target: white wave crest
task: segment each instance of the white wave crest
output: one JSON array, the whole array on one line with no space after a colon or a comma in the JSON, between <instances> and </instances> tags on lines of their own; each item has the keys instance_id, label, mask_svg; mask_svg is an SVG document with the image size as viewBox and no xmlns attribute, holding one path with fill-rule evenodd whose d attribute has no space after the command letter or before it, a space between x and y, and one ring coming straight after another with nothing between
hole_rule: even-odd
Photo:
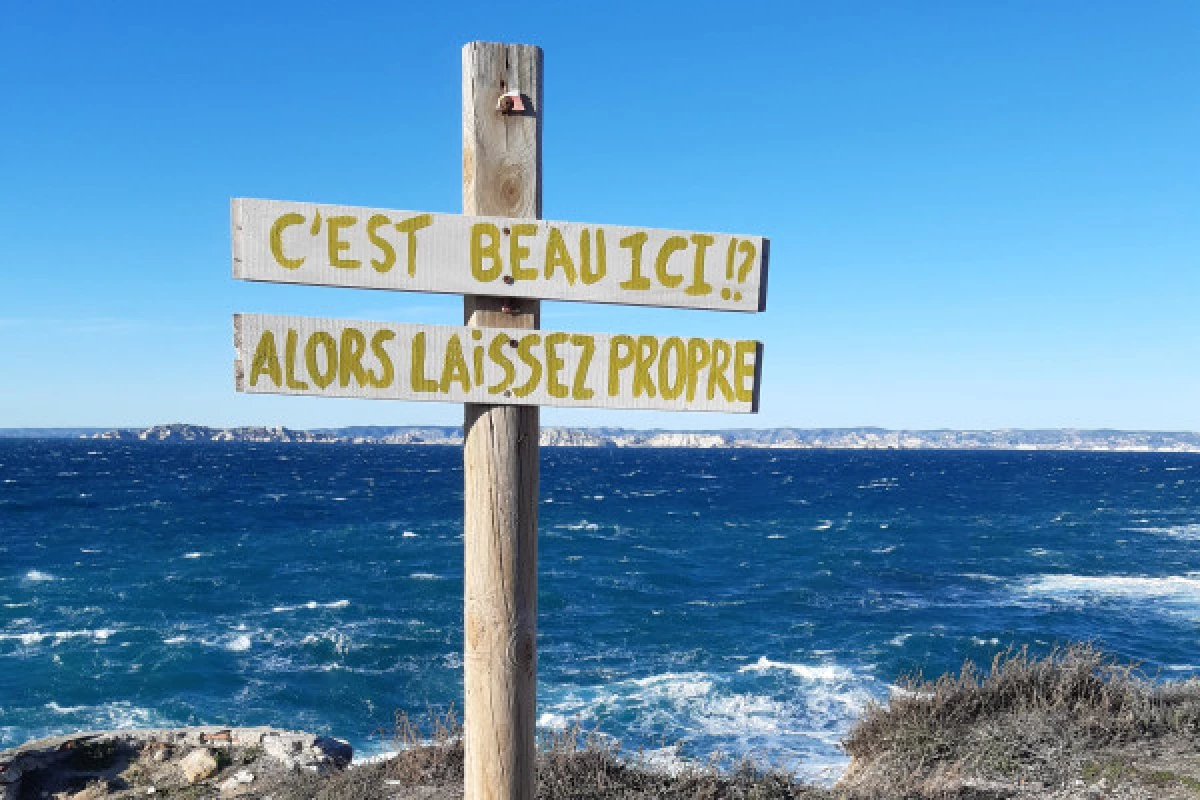
<instances>
[{"instance_id":1,"label":"white wave crest","mask_svg":"<svg viewBox=\"0 0 1200 800\"><path fill-rule=\"evenodd\" d=\"M813 665L771 661L765 657L734 672L673 672L591 686L558 687L549 691L540 711L539 726L560 729L577 720L587 725L604 725L608 719L621 718L621 726L649 744L671 739L685 745L685 758L717 750L735 759L744 755L780 762L807 779L827 783L836 779L849 762L837 745L868 700L884 693L882 685L845 667L832 664Z\"/></svg>"},{"instance_id":2,"label":"white wave crest","mask_svg":"<svg viewBox=\"0 0 1200 800\"><path fill-rule=\"evenodd\" d=\"M554 527L567 530L578 531L583 530L592 531L599 530L600 527L597 523L593 523L585 519L575 523L567 523L555 525Z\"/></svg>"},{"instance_id":3,"label":"white wave crest","mask_svg":"<svg viewBox=\"0 0 1200 800\"><path fill-rule=\"evenodd\" d=\"M118 701L94 705L62 705L54 701L44 704L46 709L60 716L73 718L60 723L55 723L39 731L37 735L50 735L75 731L82 729L125 729L155 727L172 727L180 722L176 720L170 719L157 710L135 706L126 701Z\"/></svg>"},{"instance_id":4,"label":"white wave crest","mask_svg":"<svg viewBox=\"0 0 1200 800\"><path fill-rule=\"evenodd\" d=\"M332 609L336 609L348 607L351 603L346 599L341 599L335 601L324 603L316 601L309 601L303 604L278 606L272 608L272 613L283 613L305 609L312 610L321 608Z\"/></svg>"},{"instance_id":5,"label":"white wave crest","mask_svg":"<svg viewBox=\"0 0 1200 800\"><path fill-rule=\"evenodd\" d=\"M548 711L543 711L539 716L536 723L537 727L552 730L565 730L572 721L565 714Z\"/></svg>"},{"instance_id":6,"label":"white wave crest","mask_svg":"<svg viewBox=\"0 0 1200 800\"><path fill-rule=\"evenodd\" d=\"M46 641L58 644L69 640L83 638L90 638L98 642L104 642L113 635L116 631L112 629L89 629L85 630L51 631L37 631L11 634L7 633L0 634L0 641L19 641L28 647Z\"/></svg>"},{"instance_id":7,"label":"white wave crest","mask_svg":"<svg viewBox=\"0 0 1200 800\"><path fill-rule=\"evenodd\" d=\"M323 632L306 635L301 641L301 645L319 645L327 642L338 656L345 656L352 648L352 642L350 637L343 632L335 629L330 629Z\"/></svg>"},{"instance_id":8,"label":"white wave crest","mask_svg":"<svg viewBox=\"0 0 1200 800\"><path fill-rule=\"evenodd\" d=\"M1200 523L1185 524L1159 527L1140 527L1126 528L1127 531L1158 535L1183 541L1200 541Z\"/></svg>"},{"instance_id":9,"label":"white wave crest","mask_svg":"<svg viewBox=\"0 0 1200 800\"><path fill-rule=\"evenodd\" d=\"M679 775L692 766L687 760L680 757L675 747L661 747L652 749L641 751L638 758L639 762L652 770L670 775Z\"/></svg>"},{"instance_id":10,"label":"white wave crest","mask_svg":"<svg viewBox=\"0 0 1200 800\"><path fill-rule=\"evenodd\" d=\"M22 578L27 582L51 582L59 579L50 573L35 569L30 569Z\"/></svg>"},{"instance_id":11,"label":"white wave crest","mask_svg":"<svg viewBox=\"0 0 1200 800\"><path fill-rule=\"evenodd\" d=\"M811 665L773 661L763 656L753 664L744 666L739 669L739 673L756 672L761 673L773 670L781 670L790 672L793 676L810 681L824 681L828 682L853 679L854 675L853 671L836 665Z\"/></svg>"},{"instance_id":12,"label":"white wave crest","mask_svg":"<svg viewBox=\"0 0 1200 800\"><path fill-rule=\"evenodd\" d=\"M233 652L242 652L250 650L252 646L252 640L247 634L239 634L231 639L225 646L226 649Z\"/></svg>"},{"instance_id":13,"label":"white wave crest","mask_svg":"<svg viewBox=\"0 0 1200 800\"><path fill-rule=\"evenodd\" d=\"M989 583L996 583L1003 582L1004 579L997 576L984 573L959 573L959 576L973 580L976 580Z\"/></svg>"},{"instance_id":14,"label":"white wave crest","mask_svg":"<svg viewBox=\"0 0 1200 800\"><path fill-rule=\"evenodd\" d=\"M1200 603L1200 573L1189 573L1185 575L1157 577L1116 575L1087 576L1070 574L1038 576L1025 582L1022 587L1027 593L1057 596L1095 596L1174 599L1192 603Z\"/></svg>"}]
</instances>

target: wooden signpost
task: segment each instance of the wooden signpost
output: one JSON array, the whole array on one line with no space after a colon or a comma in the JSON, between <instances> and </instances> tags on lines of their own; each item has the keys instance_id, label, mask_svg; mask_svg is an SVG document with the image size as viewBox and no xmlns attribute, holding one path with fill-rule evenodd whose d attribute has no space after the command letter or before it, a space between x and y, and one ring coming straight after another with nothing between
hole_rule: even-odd
<instances>
[{"instance_id":1,"label":"wooden signpost","mask_svg":"<svg viewBox=\"0 0 1200 800\"><path fill-rule=\"evenodd\" d=\"M762 346L756 341L713 338L539 331L540 299L756 312L765 309L769 241L761 237L542 220L542 51L536 46L474 42L463 48L463 215L234 198L231 204L234 277L244 280L463 294L464 327L402 324L251 314L234 315L235 385L242 392L458 402L464 404L464 690L465 799L527 800L534 796L537 584L538 408L543 405L694 411L756 412L760 390Z\"/></svg>"}]
</instances>

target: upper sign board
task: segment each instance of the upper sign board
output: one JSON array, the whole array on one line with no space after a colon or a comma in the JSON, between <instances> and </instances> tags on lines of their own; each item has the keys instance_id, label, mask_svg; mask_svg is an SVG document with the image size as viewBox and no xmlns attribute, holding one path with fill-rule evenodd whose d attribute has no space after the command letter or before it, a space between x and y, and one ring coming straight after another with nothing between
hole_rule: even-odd
<instances>
[{"instance_id":1,"label":"upper sign board","mask_svg":"<svg viewBox=\"0 0 1200 800\"><path fill-rule=\"evenodd\" d=\"M240 313L234 317L236 389L243 392L453 402L753 413L758 406L762 345L756 341L646 335L572 333L537 330L403 324Z\"/></svg>"},{"instance_id":2,"label":"upper sign board","mask_svg":"<svg viewBox=\"0 0 1200 800\"><path fill-rule=\"evenodd\" d=\"M233 199L231 205L234 277L246 280L396 290L753 312L765 309L769 240L762 237L499 217L479 217L252 199Z\"/></svg>"}]
</instances>

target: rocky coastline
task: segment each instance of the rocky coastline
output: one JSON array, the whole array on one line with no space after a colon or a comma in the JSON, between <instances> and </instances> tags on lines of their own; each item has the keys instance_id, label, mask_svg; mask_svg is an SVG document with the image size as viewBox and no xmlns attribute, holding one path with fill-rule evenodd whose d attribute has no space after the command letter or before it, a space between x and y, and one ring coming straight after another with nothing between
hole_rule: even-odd
<instances>
[{"instance_id":1,"label":"rocky coastline","mask_svg":"<svg viewBox=\"0 0 1200 800\"><path fill-rule=\"evenodd\" d=\"M593 428L542 427L539 441L542 447L645 448L746 448L802 450L831 449L875 450L954 450L1200 453L1200 433L1062 429L1036 430L1007 429L989 430L889 430L877 428L786 428L684 431ZM140 428L75 433L82 439L176 443L215 442L462 446L462 429L455 426L364 426L307 430L258 426L223 428L177 423Z\"/></svg>"},{"instance_id":2,"label":"rocky coastline","mask_svg":"<svg viewBox=\"0 0 1200 800\"><path fill-rule=\"evenodd\" d=\"M238 728L206 726L190 728L95 731L43 738L0 752L0 800L22 800L29 798L52 800L98 800L102 798L162 797L167 798L219 798L259 796L264 788L299 771L320 775L344 769L352 762L352 747L345 741L307 733L264 727Z\"/></svg>"}]
</instances>

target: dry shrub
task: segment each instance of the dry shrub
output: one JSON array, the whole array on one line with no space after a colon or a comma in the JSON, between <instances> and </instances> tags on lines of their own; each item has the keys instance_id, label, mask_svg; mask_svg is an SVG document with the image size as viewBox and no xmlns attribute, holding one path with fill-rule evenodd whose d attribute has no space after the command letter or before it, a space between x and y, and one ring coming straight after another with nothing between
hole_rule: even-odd
<instances>
[{"instance_id":1,"label":"dry shrub","mask_svg":"<svg viewBox=\"0 0 1200 800\"><path fill-rule=\"evenodd\" d=\"M398 798L421 797L427 800L446 800L461 797L463 776L462 728L452 705L444 714L430 708L424 726L399 709L395 712L392 729L376 731L391 742L395 755L387 761L364 764L330 774L292 773L272 784L262 787L263 796L278 800L394 800Z\"/></svg>"},{"instance_id":2,"label":"dry shrub","mask_svg":"<svg viewBox=\"0 0 1200 800\"><path fill-rule=\"evenodd\" d=\"M786 771L762 768L747 758L727 773L719 768L722 758L716 753L707 763L687 765L669 773L646 760L642 754L628 757L622 755L620 743L595 731L587 731L577 722L572 725L543 739L538 762L538 798L548 800L637 800L654 798L712 800L774 799L828 796L825 791L802 784Z\"/></svg>"},{"instance_id":3,"label":"dry shrub","mask_svg":"<svg viewBox=\"0 0 1200 800\"><path fill-rule=\"evenodd\" d=\"M1174 733L1193 735L1200 731L1200 681L1163 685L1148 679L1135 664L1123 663L1088 643L1057 647L1043 657L1032 656L1027 648L1009 649L996 655L986 674L968 660L958 674L947 674L929 682L918 674L901 679L900 690L885 704L872 703L842 744L858 762L884 761L894 775L911 777L925 772L931 765L953 762L979 774L1013 775L1021 768L1040 765L1053 773L1056 761L1069 750Z\"/></svg>"},{"instance_id":4,"label":"dry shrub","mask_svg":"<svg viewBox=\"0 0 1200 800\"><path fill-rule=\"evenodd\" d=\"M391 741L397 756L388 762L388 777L404 786L430 785L435 786L461 784L463 777L463 729L453 705L446 712L440 713L431 708L427 712L427 724L423 727L402 710L395 711Z\"/></svg>"},{"instance_id":5,"label":"dry shrub","mask_svg":"<svg viewBox=\"0 0 1200 800\"><path fill-rule=\"evenodd\" d=\"M650 800L655 797L670 800L766 800L829 796L824 791L804 786L784 771L762 769L747 760L728 773L717 768L718 759L668 774L637 755L625 757L619 742L598 732L585 730L578 722L561 731L544 735L539 743L537 766L537 797L541 800ZM462 728L452 708L447 714L430 713L422 726L398 710L390 736L397 755L387 762L364 765L326 776L293 774L271 788L270 793L275 800L386 800L417 797L427 800L451 800L461 797L463 774Z\"/></svg>"}]
</instances>

